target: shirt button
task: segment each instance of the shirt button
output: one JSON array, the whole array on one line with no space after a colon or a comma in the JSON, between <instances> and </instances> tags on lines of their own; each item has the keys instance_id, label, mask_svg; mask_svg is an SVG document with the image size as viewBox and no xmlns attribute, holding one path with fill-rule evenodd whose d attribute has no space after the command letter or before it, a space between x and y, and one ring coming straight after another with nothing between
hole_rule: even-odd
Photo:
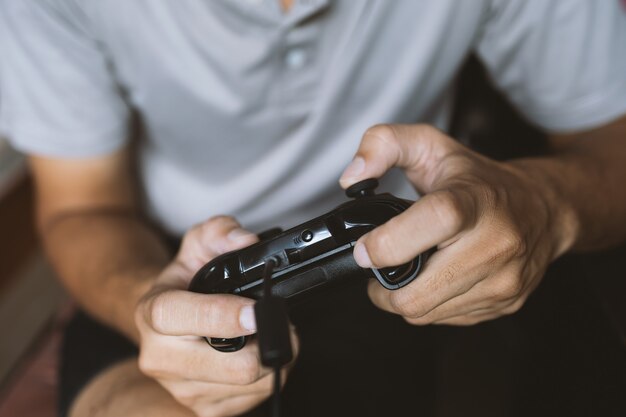
<instances>
[{"instance_id":1,"label":"shirt button","mask_svg":"<svg viewBox=\"0 0 626 417\"><path fill-rule=\"evenodd\" d=\"M288 51L285 56L285 62L288 67L294 69L298 69L304 66L306 62L307 58L307 54L303 49L299 48L295 48Z\"/></svg>"}]
</instances>

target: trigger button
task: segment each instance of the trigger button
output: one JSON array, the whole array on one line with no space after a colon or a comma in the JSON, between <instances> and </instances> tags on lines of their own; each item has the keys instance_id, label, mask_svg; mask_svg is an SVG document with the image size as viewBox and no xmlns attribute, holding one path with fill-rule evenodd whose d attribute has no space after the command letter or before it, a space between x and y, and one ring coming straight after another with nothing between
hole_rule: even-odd
<instances>
[{"instance_id":1,"label":"trigger button","mask_svg":"<svg viewBox=\"0 0 626 417\"><path fill-rule=\"evenodd\" d=\"M408 262L410 263L398 266L383 268L379 270L381 274L388 283L395 285L401 282L409 276L410 276L412 269L413 271L414 263L412 262Z\"/></svg>"}]
</instances>

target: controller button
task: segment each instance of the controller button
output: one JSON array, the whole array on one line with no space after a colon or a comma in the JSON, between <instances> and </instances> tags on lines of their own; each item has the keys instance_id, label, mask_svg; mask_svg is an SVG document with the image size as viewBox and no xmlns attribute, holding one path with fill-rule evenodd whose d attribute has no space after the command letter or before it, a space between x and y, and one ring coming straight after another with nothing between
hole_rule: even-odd
<instances>
[{"instance_id":1,"label":"controller button","mask_svg":"<svg viewBox=\"0 0 626 417\"><path fill-rule=\"evenodd\" d=\"M391 267L383 268L379 270L384 279L390 284L397 284L401 282L409 276L410 276L414 266L414 262L410 262L403 265Z\"/></svg>"},{"instance_id":2,"label":"controller button","mask_svg":"<svg viewBox=\"0 0 626 417\"><path fill-rule=\"evenodd\" d=\"M356 183L346 189L346 195L350 198L360 198L366 196L375 195L374 190L378 187L379 183L377 179L371 178Z\"/></svg>"},{"instance_id":3,"label":"controller button","mask_svg":"<svg viewBox=\"0 0 626 417\"><path fill-rule=\"evenodd\" d=\"M302 232L301 237L304 242L308 242L312 241L314 236L313 232L309 230L306 230Z\"/></svg>"}]
</instances>

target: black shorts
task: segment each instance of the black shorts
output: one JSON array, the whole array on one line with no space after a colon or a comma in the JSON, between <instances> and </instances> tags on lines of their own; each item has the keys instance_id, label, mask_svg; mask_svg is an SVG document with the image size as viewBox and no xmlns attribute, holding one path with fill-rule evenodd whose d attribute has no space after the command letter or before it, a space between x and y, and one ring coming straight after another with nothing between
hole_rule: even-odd
<instances>
[{"instance_id":1,"label":"black shorts","mask_svg":"<svg viewBox=\"0 0 626 417\"><path fill-rule=\"evenodd\" d=\"M121 334L97 322L80 310L75 314L66 327L61 350L59 398L59 416L65 417L69 411L73 401L94 376L113 365L124 360L138 355L138 348Z\"/></svg>"},{"instance_id":2,"label":"black shorts","mask_svg":"<svg viewBox=\"0 0 626 417\"><path fill-rule=\"evenodd\" d=\"M611 327L580 269L574 262L562 261L552 267L542 284L518 314L471 327L411 326L398 317L378 310L370 303L364 286L347 288L327 294L324 299L303 306L291 316L301 339L301 352L283 392L283 417L292 416L469 416L501 415L506 416L591 416L626 416L626 351L622 342ZM65 416L74 398L97 373L120 361L137 355L137 348L125 338L95 322L83 313L78 313L67 327L62 350L60 396L61 417ZM248 415L263 415L266 409L262 406Z\"/></svg>"}]
</instances>

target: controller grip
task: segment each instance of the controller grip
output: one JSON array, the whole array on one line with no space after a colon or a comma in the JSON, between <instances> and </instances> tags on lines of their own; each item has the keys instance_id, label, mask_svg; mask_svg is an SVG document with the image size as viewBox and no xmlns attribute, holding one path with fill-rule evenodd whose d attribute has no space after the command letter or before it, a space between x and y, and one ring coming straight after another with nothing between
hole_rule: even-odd
<instances>
[{"instance_id":1,"label":"controller grip","mask_svg":"<svg viewBox=\"0 0 626 417\"><path fill-rule=\"evenodd\" d=\"M334 254L323 260L312 269L303 269L288 276L275 277L276 282L272 288L272 294L285 299L287 306L291 307L308 298L311 294L323 291L327 291L338 286L345 285L362 281L364 270L357 265L353 258L351 249ZM217 350L223 352L234 352L243 348L250 336L243 336L234 338L205 338L208 344ZM257 300L261 299L263 294L263 287L259 285L237 293L239 295ZM192 288L193 291L206 292L197 288ZM368 276L374 278L374 274L369 273Z\"/></svg>"},{"instance_id":2,"label":"controller grip","mask_svg":"<svg viewBox=\"0 0 626 417\"><path fill-rule=\"evenodd\" d=\"M405 284L419 273L431 251L422 254L409 263L397 267L385 268L386 270L379 270L363 269L356 264L350 248L336 253L317 262L313 268L305 268L280 276L273 275L274 284L272 288L272 294L285 299L287 306L291 307L308 298L313 294L353 283L362 282L364 277L375 278L388 289L396 289ZM245 346L249 336L242 336L235 338L204 338L216 350L223 352L236 352ZM231 291L238 295L258 300L262 298L263 290L261 284L242 291ZM395 271L401 271L401 275L411 277L397 285L388 282L389 278L393 277ZM213 292L206 288L198 288L192 285L192 291L207 293ZM388 279L384 280L381 275L385 275Z\"/></svg>"}]
</instances>

